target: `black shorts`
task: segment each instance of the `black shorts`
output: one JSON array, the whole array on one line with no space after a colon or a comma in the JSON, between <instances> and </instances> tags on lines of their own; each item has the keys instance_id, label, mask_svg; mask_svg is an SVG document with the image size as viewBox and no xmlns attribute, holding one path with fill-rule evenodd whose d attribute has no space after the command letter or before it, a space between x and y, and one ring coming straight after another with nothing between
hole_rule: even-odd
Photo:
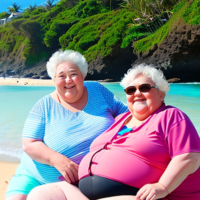
<instances>
[{"instance_id":1,"label":"black shorts","mask_svg":"<svg viewBox=\"0 0 200 200\"><path fill-rule=\"evenodd\" d=\"M102 177L94 175L92 176L86 177L80 180L79 183L79 188L84 195L91 200L95 200L101 198L109 197L113 196L126 195L136 195L139 189L134 187L129 186L115 181Z\"/></svg>"}]
</instances>

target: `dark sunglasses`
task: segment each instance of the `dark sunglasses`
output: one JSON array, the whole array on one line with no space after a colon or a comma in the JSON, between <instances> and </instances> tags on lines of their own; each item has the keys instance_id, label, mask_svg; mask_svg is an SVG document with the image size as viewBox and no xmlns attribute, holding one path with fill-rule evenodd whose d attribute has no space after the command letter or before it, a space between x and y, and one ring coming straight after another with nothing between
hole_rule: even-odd
<instances>
[{"instance_id":1,"label":"dark sunglasses","mask_svg":"<svg viewBox=\"0 0 200 200\"><path fill-rule=\"evenodd\" d=\"M138 89L139 89L140 92L143 93L149 92L151 89L152 88L158 89L157 88L156 86L152 86L149 84L141 84ZM123 90L127 93L125 94L132 95L136 92L137 88L134 86L130 86L125 89Z\"/></svg>"}]
</instances>

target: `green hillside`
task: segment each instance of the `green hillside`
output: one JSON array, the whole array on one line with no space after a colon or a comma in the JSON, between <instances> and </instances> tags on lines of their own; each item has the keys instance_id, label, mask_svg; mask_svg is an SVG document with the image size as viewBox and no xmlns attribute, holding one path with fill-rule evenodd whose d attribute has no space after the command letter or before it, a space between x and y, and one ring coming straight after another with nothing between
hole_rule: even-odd
<instances>
[{"instance_id":1,"label":"green hillside","mask_svg":"<svg viewBox=\"0 0 200 200\"><path fill-rule=\"evenodd\" d=\"M49 57L53 52L59 49L74 49L84 54L88 62L94 60L100 56L104 57L112 53L113 48L118 44L122 48L126 48L130 46L134 43L134 48L136 52L145 52L152 48L155 44L159 45L170 32L180 18L186 23L197 25L200 23L200 0L186 1L162 1L162 4L155 5L155 1L133 0L128 3L115 1L114 7L110 5L110 1L99 1L95 0L73 1L61 0L56 6L49 10L41 7L38 7L32 11L27 10L18 18L13 20L5 25L0 26L0 58L7 54L14 56L21 59L24 64L24 68L28 68L45 58ZM167 23L161 20L167 18ZM140 18L139 24L135 19ZM5 64L1 60L0 65ZM5 13L0 13L0 15L5 15ZM149 18L153 18L150 22Z\"/></svg>"}]
</instances>

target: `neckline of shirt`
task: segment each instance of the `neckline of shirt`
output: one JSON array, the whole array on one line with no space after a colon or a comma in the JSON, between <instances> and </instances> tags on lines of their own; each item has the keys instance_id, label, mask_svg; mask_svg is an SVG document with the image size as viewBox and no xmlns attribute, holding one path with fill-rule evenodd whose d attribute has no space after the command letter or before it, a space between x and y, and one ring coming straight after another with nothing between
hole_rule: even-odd
<instances>
[{"instance_id":1,"label":"neckline of shirt","mask_svg":"<svg viewBox=\"0 0 200 200\"><path fill-rule=\"evenodd\" d=\"M68 112L75 115L83 112L86 110L87 110L87 108L90 102L90 95L91 97L90 93L90 89L86 86L87 84L86 85L84 81L84 87L85 85L88 94L88 98L87 102L85 106L82 110L75 112L73 112L65 108L62 104L58 102L54 99L53 98L49 93L49 95L51 99L55 102L56 102L56 104L60 106Z\"/></svg>"}]
</instances>

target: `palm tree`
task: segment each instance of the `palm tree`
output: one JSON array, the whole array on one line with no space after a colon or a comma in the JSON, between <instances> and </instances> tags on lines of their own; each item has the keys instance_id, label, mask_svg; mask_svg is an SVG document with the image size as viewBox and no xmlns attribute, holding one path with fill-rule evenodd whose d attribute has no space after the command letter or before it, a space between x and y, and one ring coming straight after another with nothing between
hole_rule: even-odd
<instances>
[{"instance_id":1,"label":"palm tree","mask_svg":"<svg viewBox=\"0 0 200 200\"><path fill-rule=\"evenodd\" d=\"M18 12L20 12L18 11L22 9L20 8L21 6L16 3L14 3L13 2L12 7L7 7L7 8L11 14L13 11L13 13Z\"/></svg>"},{"instance_id":2,"label":"palm tree","mask_svg":"<svg viewBox=\"0 0 200 200\"><path fill-rule=\"evenodd\" d=\"M46 0L46 2L44 4L45 8L49 11L50 10L54 7L54 4L55 0Z\"/></svg>"},{"instance_id":3,"label":"palm tree","mask_svg":"<svg viewBox=\"0 0 200 200\"><path fill-rule=\"evenodd\" d=\"M34 6L30 5L28 6L30 7L26 8L26 10L29 14L30 13L37 8L37 7L36 3Z\"/></svg>"}]
</instances>

